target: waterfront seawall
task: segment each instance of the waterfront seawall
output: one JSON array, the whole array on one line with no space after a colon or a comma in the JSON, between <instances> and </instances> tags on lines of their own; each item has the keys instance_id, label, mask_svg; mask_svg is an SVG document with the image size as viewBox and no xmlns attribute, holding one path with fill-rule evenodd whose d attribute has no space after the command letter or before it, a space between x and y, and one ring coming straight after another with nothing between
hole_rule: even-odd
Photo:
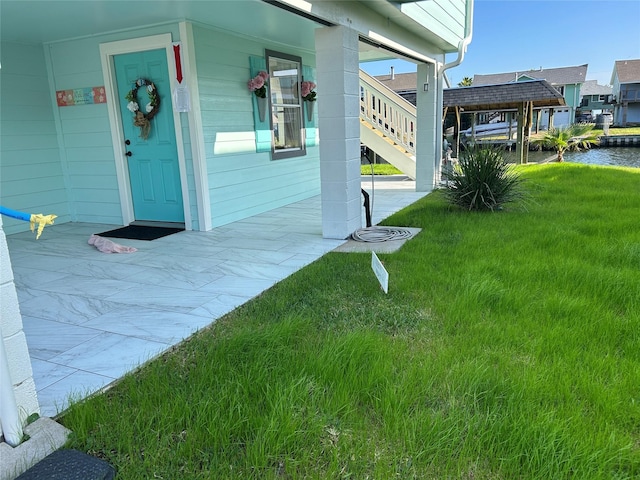
<instances>
[{"instance_id":1,"label":"waterfront seawall","mask_svg":"<svg viewBox=\"0 0 640 480\"><path fill-rule=\"evenodd\" d=\"M599 139L600 142L599 147L640 147L640 135L612 135L607 136L600 136Z\"/></svg>"}]
</instances>

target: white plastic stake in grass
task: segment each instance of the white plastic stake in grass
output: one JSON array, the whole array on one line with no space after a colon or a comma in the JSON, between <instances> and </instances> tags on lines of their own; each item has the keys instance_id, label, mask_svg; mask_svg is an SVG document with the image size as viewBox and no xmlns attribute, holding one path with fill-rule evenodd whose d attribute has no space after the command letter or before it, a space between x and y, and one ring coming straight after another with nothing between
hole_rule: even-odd
<instances>
[{"instance_id":1,"label":"white plastic stake in grass","mask_svg":"<svg viewBox=\"0 0 640 480\"><path fill-rule=\"evenodd\" d=\"M372 252L372 259L371 266L384 292L388 294L388 285L389 275L382 263L374 252Z\"/></svg>"}]
</instances>

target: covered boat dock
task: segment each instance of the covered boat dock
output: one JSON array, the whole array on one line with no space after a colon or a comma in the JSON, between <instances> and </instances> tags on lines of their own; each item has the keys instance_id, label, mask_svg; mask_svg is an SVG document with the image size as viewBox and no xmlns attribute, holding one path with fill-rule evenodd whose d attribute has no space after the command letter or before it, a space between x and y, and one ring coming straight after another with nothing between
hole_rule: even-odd
<instances>
[{"instance_id":1,"label":"covered boat dock","mask_svg":"<svg viewBox=\"0 0 640 480\"><path fill-rule=\"evenodd\" d=\"M546 80L531 80L494 85L474 86L445 89L443 95L443 122L450 108L454 110L456 119L454 127L453 157L457 157L460 144L460 117L462 113L473 113L503 111L517 111L516 148L518 163L526 163L528 155L529 136L533 121L533 109L537 109L566 106L563 95Z\"/></svg>"}]
</instances>

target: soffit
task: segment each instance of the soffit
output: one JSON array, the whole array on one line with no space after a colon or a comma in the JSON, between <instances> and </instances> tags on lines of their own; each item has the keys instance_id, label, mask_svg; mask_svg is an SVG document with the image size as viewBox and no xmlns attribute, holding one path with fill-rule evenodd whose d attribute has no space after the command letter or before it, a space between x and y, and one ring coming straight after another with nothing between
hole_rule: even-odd
<instances>
[{"instance_id":1,"label":"soffit","mask_svg":"<svg viewBox=\"0 0 640 480\"><path fill-rule=\"evenodd\" d=\"M374 11L407 31L412 33L425 40L444 53L453 53L457 52L458 46L448 42L435 33L429 30L423 25L404 13L393 3L423 3L414 1L398 2L392 2L385 0L361 0L361 3L366 4L366 7Z\"/></svg>"},{"instance_id":2,"label":"soffit","mask_svg":"<svg viewBox=\"0 0 640 480\"><path fill-rule=\"evenodd\" d=\"M299 45L302 49L313 50L315 44L314 29L318 24L305 18L294 16L283 10L258 0L210 0L206 1L164 0L137 0L131 1L109 0L54 0L0 0L0 39L5 42L35 45L106 33L136 29L142 27L187 21L283 43Z\"/></svg>"},{"instance_id":3,"label":"soffit","mask_svg":"<svg viewBox=\"0 0 640 480\"><path fill-rule=\"evenodd\" d=\"M315 51L315 29L323 25L258 0L218 0L198 1L176 0L135 0L131 1L109 0L0 0L0 41L5 42L32 45L57 42L96 35L137 29L143 27L187 21L206 26L240 33L251 37L268 39L286 45L295 45L304 50ZM430 37L430 33L407 17L386 1L364 1L366 7L378 14L393 16L393 21L423 38ZM360 42L360 61L399 58L398 54L375 45ZM442 40L434 36L433 41L442 45ZM451 49L445 43L442 48Z\"/></svg>"}]
</instances>

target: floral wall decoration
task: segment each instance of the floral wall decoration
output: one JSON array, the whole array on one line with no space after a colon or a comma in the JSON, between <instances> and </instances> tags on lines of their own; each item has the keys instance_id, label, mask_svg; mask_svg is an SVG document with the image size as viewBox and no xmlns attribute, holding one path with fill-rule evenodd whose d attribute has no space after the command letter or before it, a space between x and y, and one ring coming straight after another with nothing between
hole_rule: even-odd
<instances>
[{"instance_id":1,"label":"floral wall decoration","mask_svg":"<svg viewBox=\"0 0 640 480\"><path fill-rule=\"evenodd\" d=\"M248 81L248 89L256 95L259 117L260 121L264 122L265 120L267 104L267 90L269 74L262 69L257 75Z\"/></svg>"},{"instance_id":2,"label":"floral wall decoration","mask_svg":"<svg viewBox=\"0 0 640 480\"><path fill-rule=\"evenodd\" d=\"M254 93L257 97L262 98L266 98L267 89L268 81L269 75L266 71L262 70L253 78L248 81L248 87L250 91Z\"/></svg>"},{"instance_id":3,"label":"floral wall decoration","mask_svg":"<svg viewBox=\"0 0 640 480\"><path fill-rule=\"evenodd\" d=\"M317 87L316 83L309 81L302 81L301 84L301 95L305 103L306 110L307 116L307 121L310 122L313 120L314 103L312 103L316 101L316 93L314 89Z\"/></svg>"},{"instance_id":4,"label":"floral wall decoration","mask_svg":"<svg viewBox=\"0 0 640 480\"><path fill-rule=\"evenodd\" d=\"M303 81L301 84L301 95L304 100L308 102L312 102L316 101L316 93L314 90L317 86L314 82L310 81Z\"/></svg>"},{"instance_id":5,"label":"floral wall decoration","mask_svg":"<svg viewBox=\"0 0 640 480\"><path fill-rule=\"evenodd\" d=\"M145 140L148 138L151 126L150 122L158 112L160 104L160 98L154 83L144 78L141 78L136 80L131 89L124 98L129 102L126 108L134 114L134 126L139 127L141 132L140 137ZM144 108L144 112L141 110L137 95L139 87L145 87L146 92L149 100Z\"/></svg>"}]
</instances>

